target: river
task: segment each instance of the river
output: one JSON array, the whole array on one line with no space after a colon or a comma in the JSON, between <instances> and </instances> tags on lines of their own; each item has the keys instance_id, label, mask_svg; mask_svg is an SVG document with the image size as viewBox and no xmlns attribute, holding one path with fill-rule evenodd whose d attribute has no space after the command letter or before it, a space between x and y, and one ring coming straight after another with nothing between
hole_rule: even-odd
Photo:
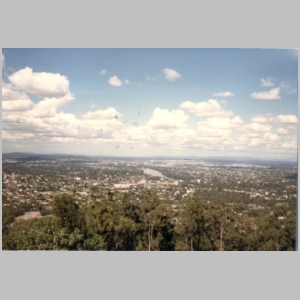
<instances>
[{"instance_id":1,"label":"river","mask_svg":"<svg viewBox=\"0 0 300 300\"><path fill-rule=\"evenodd\" d=\"M147 169L142 169L144 173L144 174L148 175L155 176L171 180L174 180L165 176L160 172L152 169L146 168Z\"/></svg>"}]
</instances>

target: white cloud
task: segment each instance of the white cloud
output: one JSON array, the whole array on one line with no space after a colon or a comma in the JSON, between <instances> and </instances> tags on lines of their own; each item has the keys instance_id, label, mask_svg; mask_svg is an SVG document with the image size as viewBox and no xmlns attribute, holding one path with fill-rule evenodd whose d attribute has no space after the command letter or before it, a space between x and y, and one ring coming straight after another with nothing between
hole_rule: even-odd
<instances>
[{"instance_id":1,"label":"white cloud","mask_svg":"<svg viewBox=\"0 0 300 300\"><path fill-rule=\"evenodd\" d=\"M241 126L243 124L243 120L238 116L237 116L231 119L232 128L233 127Z\"/></svg>"},{"instance_id":2,"label":"white cloud","mask_svg":"<svg viewBox=\"0 0 300 300\"><path fill-rule=\"evenodd\" d=\"M234 94L228 91L224 92L221 92L213 94L213 96L222 97L229 97L234 96Z\"/></svg>"},{"instance_id":3,"label":"white cloud","mask_svg":"<svg viewBox=\"0 0 300 300\"><path fill-rule=\"evenodd\" d=\"M39 97L60 97L64 96L69 93L69 82L66 76L63 76L59 74L50 73L42 72L34 72L31 68L27 67L14 73L8 77L14 88L22 92L29 93L35 95Z\"/></svg>"},{"instance_id":4,"label":"white cloud","mask_svg":"<svg viewBox=\"0 0 300 300\"><path fill-rule=\"evenodd\" d=\"M107 71L108 70L103 69L100 73L100 75L105 75Z\"/></svg>"},{"instance_id":5,"label":"white cloud","mask_svg":"<svg viewBox=\"0 0 300 300\"><path fill-rule=\"evenodd\" d=\"M25 93L14 91L11 84L7 84L3 82L2 83L2 110L5 111L23 111L30 110L34 105L34 104Z\"/></svg>"},{"instance_id":6,"label":"white cloud","mask_svg":"<svg viewBox=\"0 0 300 300\"><path fill-rule=\"evenodd\" d=\"M196 103L190 101L186 101L181 104L179 108L185 109L199 117L221 117L225 118L233 116L233 114L231 111L227 111L223 109L217 100L216 100L211 99L206 102L202 102Z\"/></svg>"},{"instance_id":7,"label":"white cloud","mask_svg":"<svg viewBox=\"0 0 300 300\"><path fill-rule=\"evenodd\" d=\"M254 147L254 148L262 146L264 142L262 139L258 138L252 138L249 144L247 145L250 147Z\"/></svg>"},{"instance_id":8,"label":"white cloud","mask_svg":"<svg viewBox=\"0 0 300 300\"><path fill-rule=\"evenodd\" d=\"M231 119L229 118L219 118L221 117L213 118L208 118L207 120L200 122L198 122L198 126L203 126L211 128L222 129L231 129L236 128L242 125L243 123L242 119L238 116Z\"/></svg>"},{"instance_id":9,"label":"white cloud","mask_svg":"<svg viewBox=\"0 0 300 300\"><path fill-rule=\"evenodd\" d=\"M279 115L271 120L275 124L289 125L293 124L297 124L298 122L298 120L296 116L294 115Z\"/></svg>"},{"instance_id":10,"label":"white cloud","mask_svg":"<svg viewBox=\"0 0 300 300\"><path fill-rule=\"evenodd\" d=\"M271 91L264 92L252 93L250 96L255 99L266 100L270 100L281 99L280 94L279 96L280 88L278 87L274 89L269 90Z\"/></svg>"},{"instance_id":11,"label":"white cloud","mask_svg":"<svg viewBox=\"0 0 300 300\"><path fill-rule=\"evenodd\" d=\"M294 115L278 115L277 117L273 117L272 114L268 113L270 114L261 115L259 114L253 117L251 121L253 123L267 124L272 125L272 124L289 125L297 124L298 122L298 120L296 116Z\"/></svg>"},{"instance_id":12,"label":"white cloud","mask_svg":"<svg viewBox=\"0 0 300 300\"><path fill-rule=\"evenodd\" d=\"M198 127L197 131L200 135L202 137L219 137L223 139L223 143L222 141L224 147L228 147L230 144L233 148L233 144L232 141L227 138L231 137L234 133L233 130L240 127L243 123L242 119L238 116L231 119L229 118L218 117L208 118L204 121L198 122Z\"/></svg>"},{"instance_id":13,"label":"white cloud","mask_svg":"<svg viewBox=\"0 0 300 300\"><path fill-rule=\"evenodd\" d=\"M296 131L297 130L297 126L293 125L290 125L286 126L286 129L292 131Z\"/></svg>"},{"instance_id":14,"label":"white cloud","mask_svg":"<svg viewBox=\"0 0 300 300\"><path fill-rule=\"evenodd\" d=\"M264 87L268 87L276 85L272 82L274 79L270 77L266 78L268 79L261 78L260 80L261 84L260 86Z\"/></svg>"},{"instance_id":15,"label":"white cloud","mask_svg":"<svg viewBox=\"0 0 300 300\"><path fill-rule=\"evenodd\" d=\"M57 98L46 98L34 105L32 110L30 113L35 117L51 117L55 115L59 112L59 109L71 101L75 99L73 95L69 93L64 96L65 97Z\"/></svg>"},{"instance_id":16,"label":"white cloud","mask_svg":"<svg viewBox=\"0 0 300 300\"><path fill-rule=\"evenodd\" d=\"M85 120L106 119L111 119L113 118L117 119L122 117L122 114L118 112L115 108L111 107L110 107L105 110L99 110L91 112L89 112L79 117Z\"/></svg>"},{"instance_id":17,"label":"white cloud","mask_svg":"<svg viewBox=\"0 0 300 300\"><path fill-rule=\"evenodd\" d=\"M162 129L171 128L180 128L187 127L186 121L188 120L189 116L184 113L184 111L180 110L176 110L170 111L167 109L155 108L154 113L153 111L153 116L150 120L147 125L154 128L164 128Z\"/></svg>"},{"instance_id":18,"label":"white cloud","mask_svg":"<svg viewBox=\"0 0 300 300\"><path fill-rule=\"evenodd\" d=\"M297 150L297 143L295 142L289 141L287 141L283 143L279 146L282 148L290 150Z\"/></svg>"},{"instance_id":19,"label":"white cloud","mask_svg":"<svg viewBox=\"0 0 300 300\"><path fill-rule=\"evenodd\" d=\"M2 82L2 101L18 100L22 100L29 99L29 97L24 93L18 91L14 91L11 84L9 84Z\"/></svg>"},{"instance_id":20,"label":"white cloud","mask_svg":"<svg viewBox=\"0 0 300 300\"><path fill-rule=\"evenodd\" d=\"M208 126L204 123L199 122L198 125L197 131L200 135L202 137L222 137L224 138L232 135L233 133L234 132L230 129L226 128L216 128L210 127Z\"/></svg>"},{"instance_id":21,"label":"white cloud","mask_svg":"<svg viewBox=\"0 0 300 300\"><path fill-rule=\"evenodd\" d=\"M251 122L256 123L270 123L272 120L272 114L267 114L263 115L259 114L255 116L254 116L251 121Z\"/></svg>"},{"instance_id":22,"label":"white cloud","mask_svg":"<svg viewBox=\"0 0 300 300\"><path fill-rule=\"evenodd\" d=\"M116 87L122 86L122 81L117 78L119 77L115 76L112 76L114 77L110 77L108 81L112 86L118 86Z\"/></svg>"},{"instance_id":23,"label":"white cloud","mask_svg":"<svg viewBox=\"0 0 300 300\"><path fill-rule=\"evenodd\" d=\"M261 137L261 133L259 132L248 132L243 134L243 138L247 139L252 138L259 138Z\"/></svg>"},{"instance_id":24,"label":"white cloud","mask_svg":"<svg viewBox=\"0 0 300 300\"><path fill-rule=\"evenodd\" d=\"M182 77L177 71L170 69L166 68L163 70L164 76L165 74L165 79L169 81L175 81L175 80L180 78Z\"/></svg>"},{"instance_id":25,"label":"white cloud","mask_svg":"<svg viewBox=\"0 0 300 300\"><path fill-rule=\"evenodd\" d=\"M284 128L279 128L276 130L277 134L282 135L288 135L289 134L289 130L288 130Z\"/></svg>"},{"instance_id":26,"label":"white cloud","mask_svg":"<svg viewBox=\"0 0 300 300\"><path fill-rule=\"evenodd\" d=\"M34 103L29 99L25 99L23 100L19 100L3 101L2 104L2 110L5 111L24 111L32 109L32 108L34 105Z\"/></svg>"},{"instance_id":27,"label":"white cloud","mask_svg":"<svg viewBox=\"0 0 300 300\"><path fill-rule=\"evenodd\" d=\"M263 123L252 123L242 126L241 128L237 128L237 131L244 132L270 132L272 128L272 126L271 124Z\"/></svg>"},{"instance_id":28,"label":"white cloud","mask_svg":"<svg viewBox=\"0 0 300 300\"><path fill-rule=\"evenodd\" d=\"M273 142L277 142L281 139L277 136L279 135L274 134L267 132L269 133L265 133L264 138L266 141Z\"/></svg>"},{"instance_id":29,"label":"white cloud","mask_svg":"<svg viewBox=\"0 0 300 300\"><path fill-rule=\"evenodd\" d=\"M10 84L2 82L2 129L2 139L9 143L16 141L25 141L33 150L34 141L44 144L56 151L60 149L67 151L94 151L94 153L100 149L109 153L115 146L119 145L119 151L126 146L128 151L140 155L138 148L144 148L147 154L152 155L156 152L159 156L161 149L167 155L171 150L173 154L183 155L181 151L197 155L204 152L208 154L219 151L242 151L250 153L252 147L259 153L268 153L278 151L295 153L297 144L284 135L294 133L298 120L295 115L280 115L274 118L271 114L259 115L254 116L251 123L245 125L241 118L233 115L233 112L225 109L222 101L210 100L197 103L187 101L180 104L180 109L172 110L157 108L153 111L152 117L145 126L140 122L138 127L132 126L132 121L125 123L121 121L122 114L112 107L102 110L90 111L79 116L62 112L61 108L76 98L69 92L61 96L47 97L35 104L29 99L27 88L19 89L11 80ZM199 119L197 130L191 129L188 125L189 116L187 111L205 119ZM275 127L284 127L277 129L276 134L272 133L272 125L280 125ZM123 82L115 76L113 76L123 84L131 83L126 78ZM34 75L43 73L31 73L32 77L37 81ZM52 91L47 86L44 91ZM92 107L97 108L93 102Z\"/></svg>"},{"instance_id":30,"label":"white cloud","mask_svg":"<svg viewBox=\"0 0 300 300\"><path fill-rule=\"evenodd\" d=\"M5 140L22 140L29 139L31 140L35 138L35 135L33 133L29 133L23 132L24 133L9 132L2 130L2 139Z\"/></svg>"}]
</instances>

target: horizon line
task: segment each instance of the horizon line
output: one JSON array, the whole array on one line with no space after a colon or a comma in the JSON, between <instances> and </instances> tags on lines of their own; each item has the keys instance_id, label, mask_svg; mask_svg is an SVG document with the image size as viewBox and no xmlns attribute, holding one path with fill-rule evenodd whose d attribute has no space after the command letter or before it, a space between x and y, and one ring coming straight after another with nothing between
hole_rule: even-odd
<instances>
[{"instance_id":1,"label":"horizon line","mask_svg":"<svg viewBox=\"0 0 300 300\"><path fill-rule=\"evenodd\" d=\"M184 158L205 159L222 159L227 160L246 159L250 160L271 161L287 161L292 162L290 161L297 163L298 159L298 158L292 159L294 158L271 158L273 159L245 156L201 156L189 155L185 156L179 155L175 156L167 155L145 156L126 156L104 155L99 154L97 155L81 154L77 154L55 153L45 153L25 152L2 152L2 155L9 154L22 154L43 155L56 155L75 156L96 157L103 157L124 158L174 158L172 159L180 158Z\"/></svg>"}]
</instances>

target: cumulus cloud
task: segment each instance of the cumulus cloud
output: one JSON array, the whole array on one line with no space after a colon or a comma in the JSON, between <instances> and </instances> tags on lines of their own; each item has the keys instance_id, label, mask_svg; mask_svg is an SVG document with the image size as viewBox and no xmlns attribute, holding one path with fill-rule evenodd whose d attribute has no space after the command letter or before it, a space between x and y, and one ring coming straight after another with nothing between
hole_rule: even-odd
<instances>
[{"instance_id":1,"label":"cumulus cloud","mask_svg":"<svg viewBox=\"0 0 300 300\"><path fill-rule=\"evenodd\" d=\"M297 126L293 125L288 125L287 124L286 129L292 131L296 131L297 130ZM283 123L282 125L284 125Z\"/></svg>"},{"instance_id":2,"label":"cumulus cloud","mask_svg":"<svg viewBox=\"0 0 300 300\"><path fill-rule=\"evenodd\" d=\"M186 101L181 104L179 108L185 109L199 117L220 117L227 118L233 116L233 112L223 109L217 100L216 100L211 99L206 102L202 102L196 103L190 101Z\"/></svg>"},{"instance_id":3,"label":"cumulus cloud","mask_svg":"<svg viewBox=\"0 0 300 300\"><path fill-rule=\"evenodd\" d=\"M120 87L118 86L122 86L122 81L117 78L119 77L115 76L111 76L113 77L110 77L108 81L110 85L111 84L113 86Z\"/></svg>"},{"instance_id":4,"label":"cumulus cloud","mask_svg":"<svg viewBox=\"0 0 300 300\"><path fill-rule=\"evenodd\" d=\"M262 146L264 143L264 141L262 139L258 138L252 138L249 143L248 146L250 147L254 147L254 148Z\"/></svg>"},{"instance_id":5,"label":"cumulus cloud","mask_svg":"<svg viewBox=\"0 0 300 300\"><path fill-rule=\"evenodd\" d=\"M213 96L222 97L229 97L234 96L234 94L228 91L224 92L221 92L213 94Z\"/></svg>"},{"instance_id":6,"label":"cumulus cloud","mask_svg":"<svg viewBox=\"0 0 300 300\"><path fill-rule=\"evenodd\" d=\"M18 91L14 91L11 84L9 84L2 82L2 110L5 111L23 111L30 110L34 105L34 104L29 98L26 94Z\"/></svg>"},{"instance_id":7,"label":"cumulus cloud","mask_svg":"<svg viewBox=\"0 0 300 300\"><path fill-rule=\"evenodd\" d=\"M127 85L131 83L130 82L127 78L125 81L125 85L126 83Z\"/></svg>"},{"instance_id":8,"label":"cumulus cloud","mask_svg":"<svg viewBox=\"0 0 300 300\"><path fill-rule=\"evenodd\" d=\"M75 98L70 92L63 97L57 98L46 98L34 105L32 110L31 113L34 117L50 117L56 115L59 111L59 109L71 101L75 99Z\"/></svg>"},{"instance_id":9,"label":"cumulus cloud","mask_svg":"<svg viewBox=\"0 0 300 300\"><path fill-rule=\"evenodd\" d=\"M188 120L189 116L184 113L184 111L180 110L176 110L170 111L167 109L155 108L154 113L153 111L153 116L150 120L147 125L154 128L178 128L187 127L186 121Z\"/></svg>"},{"instance_id":10,"label":"cumulus cloud","mask_svg":"<svg viewBox=\"0 0 300 300\"><path fill-rule=\"evenodd\" d=\"M278 115L277 117L273 117L272 114L266 114L262 115L258 114L259 115L254 116L251 121L253 123L260 123L272 125L272 124L279 125L290 125L297 124L298 122L298 120L296 116L294 115Z\"/></svg>"},{"instance_id":11,"label":"cumulus cloud","mask_svg":"<svg viewBox=\"0 0 300 300\"><path fill-rule=\"evenodd\" d=\"M218 117L214 118L208 118L207 120L200 122L198 122L198 126L203 126L211 128L224 129L231 129L236 128L242 125L243 123L242 119L238 116L231 119L229 118L222 118Z\"/></svg>"},{"instance_id":12,"label":"cumulus cloud","mask_svg":"<svg viewBox=\"0 0 300 300\"><path fill-rule=\"evenodd\" d=\"M35 106L32 110L23 112L16 112L13 114L9 114L9 112L3 112L3 129L11 133L11 139L15 138L16 134L20 138L30 132L33 138L43 139L62 138L65 142L69 140L64 138L73 138L78 141L85 141L97 138L101 140L109 139L109 138L113 139L114 134L122 129L122 122L109 114L117 111L113 108L109 108L106 110L87 113L83 117L78 117L72 114L62 112L57 109L47 109L43 115L40 108ZM11 103L12 101L7 101L7 103Z\"/></svg>"},{"instance_id":13,"label":"cumulus cloud","mask_svg":"<svg viewBox=\"0 0 300 300\"><path fill-rule=\"evenodd\" d=\"M280 94L279 96L280 88L278 87L274 89L269 90L271 91L264 92L252 93L250 96L255 99L266 100L272 100L281 99Z\"/></svg>"},{"instance_id":14,"label":"cumulus cloud","mask_svg":"<svg viewBox=\"0 0 300 300\"><path fill-rule=\"evenodd\" d=\"M231 122L232 126L235 127L239 126L243 124L243 120L238 116L237 116L233 118L232 117Z\"/></svg>"},{"instance_id":15,"label":"cumulus cloud","mask_svg":"<svg viewBox=\"0 0 300 300\"><path fill-rule=\"evenodd\" d=\"M277 134L282 135L288 135L289 134L289 130L288 130L284 128L279 128L276 130Z\"/></svg>"},{"instance_id":16,"label":"cumulus cloud","mask_svg":"<svg viewBox=\"0 0 300 300\"><path fill-rule=\"evenodd\" d=\"M298 118L294 115L279 115L271 120L275 124L280 124L285 125L283 124L287 125L296 124L298 123Z\"/></svg>"},{"instance_id":17,"label":"cumulus cloud","mask_svg":"<svg viewBox=\"0 0 300 300\"><path fill-rule=\"evenodd\" d=\"M24 132L20 134L21 133L13 132L8 132L4 130L2 130L2 139L5 140L27 140L25 139L31 140L35 138L35 135L32 133L24 133Z\"/></svg>"},{"instance_id":18,"label":"cumulus cloud","mask_svg":"<svg viewBox=\"0 0 300 300\"><path fill-rule=\"evenodd\" d=\"M259 132L246 132L248 133L244 133L242 137L247 140L247 139L251 138L249 139L254 138L259 138L261 137L261 133Z\"/></svg>"},{"instance_id":19,"label":"cumulus cloud","mask_svg":"<svg viewBox=\"0 0 300 300\"><path fill-rule=\"evenodd\" d=\"M271 124L263 123L252 123L242 126L241 128L237 128L237 131L244 132L270 132L272 128L272 126Z\"/></svg>"},{"instance_id":20,"label":"cumulus cloud","mask_svg":"<svg viewBox=\"0 0 300 300\"><path fill-rule=\"evenodd\" d=\"M8 77L9 81L13 84L14 89L27 93L35 95L39 97L61 97L69 93L69 81L66 76L63 76L59 74L50 73L42 72L34 72L31 68L27 67L14 73Z\"/></svg>"},{"instance_id":21,"label":"cumulus cloud","mask_svg":"<svg viewBox=\"0 0 300 300\"><path fill-rule=\"evenodd\" d=\"M110 107L105 110L99 110L91 112L84 114L79 118L81 118L85 120L106 119L110 119L114 118L117 119L122 117L123 115L116 110L115 108L111 107Z\"/></svg>"},{"instance_id":22,"label":"cumulus cloud","mask_svg":"<svg viewBox=\"0 0 300 300\"><path fill-rule=\"evenodd\" d=\"M13 78L9 83L2 83L2 139L7 142L17 141L29 143L36 141L56 149L65 149L77 151L97 151L97 146L108 151L117 145L120 152L125 146L133 152L133 148L143 147L151 155L164 149L165 153L184 150L188 153L193 150L196 155L199 151L207 151L208 155L213 151L246 151L250 148L259 151L284 151L294 153L297 148L297 143L290 140L288 134L293 133L298 122L296 115L281 115L274 117L270 114L254 116L250 124L245 124L239 116L234 116L232 111L227 110L221 105L223 101L211 100L196 103L189 101L183 102L177 110L162 109L157 107L153 112L152 117L144 124L140 123L138 127L132 126L132 122L125 123L120 119L124 116L112 106L103 110L99 109L87 112L79 116L61 111L63 107L76 98L65 88L66 93L61 96L46 96L37 103L33 103L27 93L34 91L37 96L38 85L36 76L43 79L42 73L35 73L28 67L33 83L25 85L26 80ZM201 118L197 124L197 129L192 129L188 126L189 112ZM53 83L50 87L46 85L40 95L51 94ZM122 85L130 83L126 78L123 82L114 76ZM276 126L274 132L271 131L273 125ZM83 148L75 146L80 143ZM59 148L62 142L64 148ZM91 106L96 109L96 104ZM38 88L42 89L42 83ZM138 149L135 154L139 155Z\"/></svg>"},{"instance_id":23,"label":"cumulus cloud","mask_svg":"<svg viewBox=\"0 0 300 300\"><path fill-rule=\"evenodd\" d=\"M2 110L5 111L24 111L32 109L32 108L34 105L34 103L29 99L25 99L23 100L19 100L3 101L2 104Z\"/></svg>"},{"instance_id":24,"label":"cumulus cloud","mask_svg":"<svg viewBox=\"0 0 300 300\"><path fill-rule=\"evenodd\" d=\"M271 81L275 80L271 77L266 78L268 79L261 78L260 80L261 84L260 86L264 87L268 87L276 85Z\"/></svg>"},{"instance_id":25,"label":"cumulus cloud","mask_svg":"<svg viewBox=\"0 0 300 300\"><path fill-rule=\"evenodd\" d=\"M218 117L208 118L204 121L199 122L197 123L198 127L197 131L200 136L203 137L221 137L223 140L223 145L227 147L231 145L233 148L233 144L231 139L227 139L232 136L233 136L234 132L235 129L240 127L243 123L242 119L241 118L237 116L238 117L230 118Z\"/></svg>"},{"instance_id":26,"label":"cumulus cloud","mask_svg":"<svg viewBox=\"0 0 300 300\"><path fill-rule=\"evenodd\" d=\"M283 142L280 146L282 148L290 150L297 150L297 143L292 141L285 141L287 142Z\"/></svg>"},{"instance_id":27,"label":"cumulus cloud","mask_svg":"<svg viewBox=\"0 0 300 300\"><path fill-rule=\"evenodd\" d=\"M232 135L233 133L234 132L230 129L226 128L215 128L207 126L205 123L198 123L198 126L197 131L201 137L227 137Z\"/></svg>"},{"instance_id":28,"label":"cumulus cloud","mask_svg":"<svg viewBox=\"0 0 300 300\"><path fill-rule=\"evenodd\" d=\"M177 79L181 78L182 76L175 70L170 69L166 68L163 70L164 76L165 74L165 79L169 81L175 81Z\"/></svg>"},{"instance_id":29,"label":"cumulus cloud","mask_svg":"<svg viewBox=\"0 0 300 300\"><path fill-rule=\"evenodd\" d=\"M270 133L269 131L268 133L266 133L264 134L264 138L266 141L273 142L277 142L281 139L278 137L278 135Z\"/></svg>"},{"instance_id":30,"label":"cumulus cloud","mask_svg":"<svg viewBox=\"0 0 300 300\"><path fill-rule=\"evenodd\" d=\"M2 101L18 100L22 100L29 99L29 97L24 93L18 91L14 91L11 84L9 84L2 82Z\"/></svg>"},{"instance_id":31,"label":"cumulus cloud","mask_svg":"<svg viewBox=\"0 0 300 300\"><path fill-rule=\"evenodd\" d=\"M104 69L100 72L100 75L105 75L107 71L108 70Z\"/></svg>"},{"instance_id":32,"label":"cumulus cloud","mask_svg":"<svg viewBox=\"0 0 300 300\"><path fill-rule=\"evenodd\" d=\"M271 122L273 118L272 119L272 114L265 114L263 115L259 114L255 116L254 116L251 121L251 122L256 123L269 123Z\"/></svg>"}]
</instances>

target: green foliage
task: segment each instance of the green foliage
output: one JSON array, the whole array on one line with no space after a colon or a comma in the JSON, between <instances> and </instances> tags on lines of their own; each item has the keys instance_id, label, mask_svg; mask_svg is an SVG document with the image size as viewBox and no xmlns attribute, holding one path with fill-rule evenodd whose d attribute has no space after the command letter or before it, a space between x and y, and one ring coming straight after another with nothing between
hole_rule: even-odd
<instances>
[{"instance_id":1,"label":"green foliage","mask_svg":"<svg viewBox=\"0 0 300 300\"><path fill-rule=\"evenodd\" d=\"M59 228L59 220L56 218L48 217L46 218L34 219L26 221L24 220L17 220L14 224L8 235L4 236L2 242L2 247L5 251L7 249L14 250L77 250L79 245L83 238L83 236L78 229L71 233L67 232L66 228Z\"/></svg>"},{"instance_id":2,"label":"green foliage","mask_svg":"<svg viewBox=\"0 0 300 300\"><path fill-rule=\"evenodd\" d=\"M105 200L95 204L87 209L85 215L86 227L86 231L90 234L94 235L98 235L102 237L104 242L107 246L107 250L117 250L121 249L126 250L131 250L129 246L132 246L134 237L135 230L135 223L131 219L126 217L124 213L121 209L120 204L109 200Z\"/></svg>"},{"instance_id":3,"label":"green foliage","mask_svg":"<svg viewBox=\"0 0 300 300\"><path fill-rule=\"evenodd\" d=\"M2 234L8 233L7 232L10 226L13 222L14 220L14 216L10 208L5 206L3 206L2 209Z\"/></svg>"},{"instance_id":4,"label":"green foliage","mask_svg":"<svg viewBox=\"0 0 300 300\"><path fill-rule=\"evenodd\" d=\"M82 220L80 212L79 207L76 203L74 197L68 194L60 194L62 195L57 195L54 197L52 210L54 215L58 218L60 226L64 228L69 232L73 232L76 228L80 228L82 225L83 220Z\"/></svg>"},{"instance_id":5,"label":"green foliage","mask_svg":"<svg viewBox=\"0 0 300 300\"><path fill-rule=\"evenodd\" d=\"M159 200L155 191L142 191L142 201L136 201L130 193L124 194L120 201L112 200L113 193L108 200L95 201L86 208L79 208L73 196L66 194L55 196L53 202L53 216L43 217L39 219L13 221L15 216L11 208L3 206L2 213L2 250L84 250L88 251L111 250L118 250L129 251L133 250L152 251L224 251L294 251L296 240L296 210L288 211L286 207L281 206L275 208L272 215L255 217L239 213L241 208L223 201L216 201L210 202L202 200L198 195L189 200L184 200L180 212L174 212L169 204Z\"/></svg>"}]
</instances>

